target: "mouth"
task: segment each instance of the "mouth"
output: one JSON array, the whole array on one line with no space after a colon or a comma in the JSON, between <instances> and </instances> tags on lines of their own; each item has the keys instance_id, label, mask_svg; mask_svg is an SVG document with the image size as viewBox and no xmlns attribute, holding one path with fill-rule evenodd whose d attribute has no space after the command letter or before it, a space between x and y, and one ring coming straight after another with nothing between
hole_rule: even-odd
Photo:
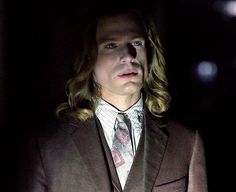
<instances>
[{"instance_id":1,"label":"mouth","mask_svg":"<svg viewBox=\"0 0 236 192\"><path fill-rule=\"evenodd\" d=\"M118 77L122 77L122 78L126 77L127 78L136 76L139 74L136 72L124 72L126 73L119 74Z\"/></svg>"}]
</instances>

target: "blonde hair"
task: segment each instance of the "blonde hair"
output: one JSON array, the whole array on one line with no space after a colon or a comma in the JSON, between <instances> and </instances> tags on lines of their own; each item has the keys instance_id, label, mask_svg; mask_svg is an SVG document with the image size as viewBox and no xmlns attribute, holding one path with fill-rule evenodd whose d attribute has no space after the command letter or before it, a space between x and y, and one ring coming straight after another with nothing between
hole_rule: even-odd
<instances>
[{"instance_id":1,"label":"blonde hair","mask_svg":"<svg viewBox=\"0 0 236 192\"><path fill-rule=\"evenodd\" d=\"M68 81L66 85L66 93L68 98L68 102L62 103L57 107L56 112L57 117L59 117L65 113L69 113L82 121L83 121L94 116L94 111L96 104L96 99L99 94L99 87L93 79L93 68L97 58L97 48L95 35L96 31L97 20L93 20L87 27L83 36L83 41L80 52L75 61L74 76L70 79ZM112 12L112 15L127 14L138 20L143 26L146 32L147 52L149 71L147 76L144 80L144 84L142 90L145 100L145 105L153 115L160 116L168 110L171 98L167 89L168 84L166 74L166 63L164 58L163 51L154 23L149 17L143 17L138 11L124 11ZM96 18L98 19L102 17L111 16L111 15L103 15Z\"/></svg>"}]
</instances>

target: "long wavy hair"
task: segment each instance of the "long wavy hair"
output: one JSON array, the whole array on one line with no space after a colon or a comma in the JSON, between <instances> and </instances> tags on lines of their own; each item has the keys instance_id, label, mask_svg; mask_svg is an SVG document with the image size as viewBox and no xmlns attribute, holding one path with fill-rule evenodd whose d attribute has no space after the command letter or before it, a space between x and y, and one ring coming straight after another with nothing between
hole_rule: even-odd
<instances>
[{"instance_id":1,"label":"long wavy hair","mask_svg":"<svg viewBox=\"0 0 236 192\"><path fill-rule=\"evenodd\" d=\"M97 56L96 32L97 22L101 18L113 16L121 14L126 14L140 23L144 29L146 34L148 66L149 70L147 76L144 80L143 88L141 90L145 100L145 105L153 115L160 116L168 110L171 99L167 89L168 83L166 73L166 63L164 57L163 49L156 29L155 22L148 16L139 11L131 9L118 9L116 10L106 9L105 12L93 13L92 17L86 19L88 22L81 37L82 41L82 44L75 59L74 66L74 74L72 78L67 81L66 88L66 92L68 99L68 101L59 105L56 110L57 117L60 117L62 114L69 113L74 116L83 121L94 116L94 110L96 107L96 102L99 95L100 89L93 78L93 71Z\"/></svg>"}]
</instances>

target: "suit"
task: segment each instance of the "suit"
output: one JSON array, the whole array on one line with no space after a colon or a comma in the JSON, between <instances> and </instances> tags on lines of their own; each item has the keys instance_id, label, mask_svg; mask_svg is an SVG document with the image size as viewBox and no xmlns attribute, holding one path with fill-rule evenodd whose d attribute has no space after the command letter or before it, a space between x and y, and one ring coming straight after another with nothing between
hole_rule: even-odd
<instances>
[{"instance_id":1,"label":"suit","mask_svg":"<svg viewBox=\"0 0 236 192\"><path fill-rule=\"evenodd\" d=\"M29 144L28 156L24 160L26 166L22 166L20 183L18 187L19 191L24 192L119 192L122 191L112 159L110 151L105 139L101 125L98 119L95 117L82 122L70 116L65 116L49 133L40 135ZM207 192L207 184L204 151L202 140L197 130L191 130L171 120L167 121L154 116L146 109L144 116L143 130L133 164L123 192Z\"/></svg>"}]
</instances>

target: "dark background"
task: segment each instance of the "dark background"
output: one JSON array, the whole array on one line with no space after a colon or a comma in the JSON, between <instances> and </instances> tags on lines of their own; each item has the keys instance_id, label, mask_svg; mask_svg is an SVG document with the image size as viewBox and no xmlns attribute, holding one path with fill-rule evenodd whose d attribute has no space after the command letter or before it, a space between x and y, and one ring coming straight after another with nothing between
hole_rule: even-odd
<instances>
[{"instance_id":1,"label":"dark background","mask_svg":"<svg viewBox=\"0 0 236 192\"><path fill-rule=\"evenodd\" d=\"M169 113L175 119L190 127L197 128L202 132L206 148L209 185L209 192L222 191L230 191L234 180L233 174L235 149L234 127L235 129L236 85L236 18L226 16L215 8L216 1L198 0L183 0L155 1L147 0L139 2L153 11L160 26L160 32L165 50L170 84L170 91L173 99ZM83 13L89 1L63 1L57 2L42 0L27 1L1 0L0 5L0 116L2 167L4 178L4 184L9 192L14 190L13 181L15 177L17 164L22 152L21 144L24 139L24 135L28 130L45 129L45 125L53 119L54 110L58 104L65 100L64 89L65 83L72 71L72 61L76 34L74 30L75 23L79 23L73 17ZM217 76L213 81L205 82L200 81L193 72L196 64L204 60L214 61L218 68Z\"/></svg>"}]
</instances>

